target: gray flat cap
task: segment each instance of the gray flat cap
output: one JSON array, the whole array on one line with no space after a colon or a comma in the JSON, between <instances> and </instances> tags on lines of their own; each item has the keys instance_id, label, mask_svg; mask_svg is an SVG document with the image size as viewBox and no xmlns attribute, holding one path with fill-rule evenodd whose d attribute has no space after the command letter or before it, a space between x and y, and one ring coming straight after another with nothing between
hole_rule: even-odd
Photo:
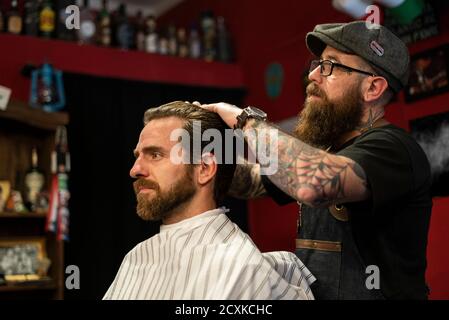
<instances>
[{"instance_id":1,"label":"gray flat cap","mask_svg":"<svg viewBox=\"0 0 449 320\"><path fill-rule=\"evenodd\" d=\"M398 92L407 84L409 75L409 63L410 59L408 50L405 44L389 30L381 25L377 25L373 28L368 28L365 21L356 21L348 23L318 24L312 32L307 33L306 40L306 44L309 50L315 55L319 57L328 45L345 53L358 55L367 61L379 75L387 79L389 86L394 92Z\"/></svg>"}]
</instances>

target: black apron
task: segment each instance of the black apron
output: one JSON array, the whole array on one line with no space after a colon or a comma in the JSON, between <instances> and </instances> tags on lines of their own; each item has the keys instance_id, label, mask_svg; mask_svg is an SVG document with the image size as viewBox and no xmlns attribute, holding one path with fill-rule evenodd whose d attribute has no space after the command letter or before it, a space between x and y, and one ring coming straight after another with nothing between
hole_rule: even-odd
<instances>
[{"instance_id":1,"label":"black apron","mask_svg":"<svg viewBox=\"0 0 449 320\"><path fill-rule=\"evenodd\" d=\"M366 280L372 273L366 273L366 267L359 253L351 231L350 221L343 221L350 218L350 214L346 216L339 216L330 212L329 208L312 208L305 205L300 205L299 226L296 254L310 270L317 280L311 287L316 299L358 299L367 300L384 298L379 289L373 289L369 290L366 285Z\"/></svg>"},{"instance_id":2,"label":"black apron","mask_svg":"<svg viewBox=\"0 0 449 320\"><path fill-rule=\"evenodd\" d=\"M296 254L310 270L317 280L311 287L316 299L347 299L352 300L359 299L364 300L385 299L380 289L368 289L367 279L372 273L367 271L367 267L360 254L353 236L350 220L352 214L342 205L332 206L328 208L313 208L300 204L298 236L296 250ZM355 132L348 135L339 150L353 143L355 138L363 132ZM375 121L368 129L387 124L382 118Z\"/></svg>"}]
</instances>

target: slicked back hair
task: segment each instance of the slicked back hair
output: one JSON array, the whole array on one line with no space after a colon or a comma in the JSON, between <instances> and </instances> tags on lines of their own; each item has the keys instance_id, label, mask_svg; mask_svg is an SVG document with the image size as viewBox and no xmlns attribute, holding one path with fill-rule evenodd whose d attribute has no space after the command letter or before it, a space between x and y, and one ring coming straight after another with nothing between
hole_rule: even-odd
<instances>
[{"instance_id":1,"label":"slicked back hair","mask_svg":"<svg viewBox=\"0 0 449 320\"><path fill-rule=\"evenodd\" d=\"M214 199L218 206L226 195L231 184L236 167L234 142L232 150L232 164L225 164L226 154L226 149L225 129L229 129L225 122L221 119L219 115L214 112L209 111L195 105L180 101L175 101L155 108L151 108L146 111L144 115L144 126L153 120L171 117L175 117L184 121L183 128L189 133L190 141L190 163L193 163L194 152L193 143L193 122L201 122L201 138L205 130L211 129L215 129L220 132L222 139L221 149L222 155L222 163L217 164L217 171L214 184ZM201 150L211 142L209 141L201 141Z\"/></svg>"}]
</instances>

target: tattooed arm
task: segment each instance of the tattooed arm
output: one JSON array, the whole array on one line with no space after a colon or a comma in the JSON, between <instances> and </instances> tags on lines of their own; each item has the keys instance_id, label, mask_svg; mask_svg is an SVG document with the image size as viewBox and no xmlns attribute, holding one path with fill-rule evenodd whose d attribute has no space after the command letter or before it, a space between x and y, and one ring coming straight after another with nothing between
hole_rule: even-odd
<instances>
[{"instance_id":1,"label":"tattooed arm","mask_svg":"<svg viewBox=\"0 0 449 320\"><path fill-rule=\"evenodd\" d=\"M266 195L267 193L261 180L260 173L260 166L257 164L252 164L246 163L237 165L229 192L229 196L230 195L236 198L243 199L249 199L261 197Z\"/></svg>"},{"instance_id":2,"label":"tattooed arm","mask_svg":"<svg viewBox=\"0 0 449 320\"><path fill-rule=\"evenodd\" d=\"M319 149L314 148L299 140L278 130L277 143L270 143L270 153L277 147L278 159L278 169L276 173L267 176L270 180L286 193L295 199L311 206L326 206L336 203L352 202L367 199L370 195L364 171L357 163L346 157L331 154ZM244 129L246 134L251 128L259 135L263 130L276 128L264 122L249 120ZM252 151L255 152L257 141L244 135Z\"/></svg>"},{"instance_id":3,"label":"tattooed arm","mask_svg":"<svg viewBox=\"0 0 449 320\"><path fill-rule=\"evenodd\" d=\"M278 131L277 143L269 143L268 134L265 143L270 146L270 154L278 153L278 169L275 173L266 175L271 181L287 194L299 201L312 206L327 206L334 203L339 203L360 201L369 198L371 194L367 186L367 180L364 170L352 160L343 156L334 155L312 147L301 141L285 133ZM206 109L218 113L231 129L237 122L237 116L241 114L242 109L226 103L215 103L200 106ZM245 139L253 153L257 156L257 141L252 134L247 134L252 130L259 136L268 129L278 130L275 127L263 122L250 119L245 126ZM371 127L375 117L371 116Z\"/></svg>"}]
</instances>

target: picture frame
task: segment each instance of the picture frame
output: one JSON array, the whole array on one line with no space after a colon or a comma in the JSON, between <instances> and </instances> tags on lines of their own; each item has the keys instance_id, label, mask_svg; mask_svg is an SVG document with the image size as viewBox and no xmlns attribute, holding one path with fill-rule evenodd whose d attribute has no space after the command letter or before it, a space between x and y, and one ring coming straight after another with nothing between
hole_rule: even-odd
<instances>
[{"instance_id":1,"label":"picture frame","mask_svg":"<svg viewBox=\"0 0 449 320\"><path fill-rule=\"evenodd\" d=\"M4 211L6 206L6 204L9 198L11 190L11 185L9 181L5 180L0 180L0 213Z\"/></svg>"},{"instance_id":2,"label":"picture frame","mask_svg":"<svg viewBox=\"0 0 449 320\"><path fill-rule=\"evenodd\" d=\"M410 74L409 81L404 91L405 101L408 103L448 91L449 91L449 45L447 44L413 55L410 61Z\"/></svg>"},{"instance_id":3,"label":"picture frame","mask_svg":"<svg viewBox=\"0 0 449 320\"><path fill-rule=\"evenodd\" d=\"M47 277L47 272L51 261L47 257L45 237L26 237L28 238L0 239L0 274L2 274L7 282L26 281L39 280Z\"/></svg>"}]
</instances>

